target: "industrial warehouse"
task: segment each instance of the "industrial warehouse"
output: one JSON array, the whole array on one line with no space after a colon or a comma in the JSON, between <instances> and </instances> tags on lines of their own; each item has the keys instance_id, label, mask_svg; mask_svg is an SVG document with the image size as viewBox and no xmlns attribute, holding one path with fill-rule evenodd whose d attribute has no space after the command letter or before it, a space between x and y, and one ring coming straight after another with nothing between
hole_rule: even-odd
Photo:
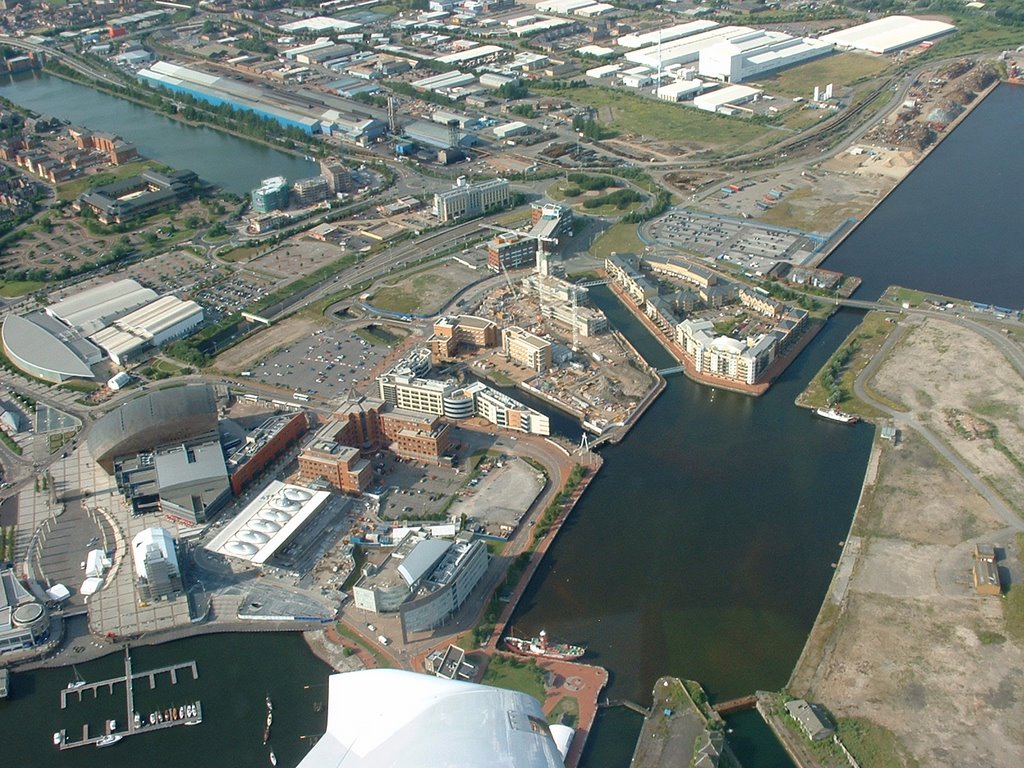
<instances>
[{"instance_id":1,"label":"industrial warehouse","mask_svg":"<svg viewBox=\"0 0 1024 768\"><path fill-rule=\"evenodd\" d=\"M60 383L72 378L96 379L92 368L102 360L105 353L115 365L123 366L172 339L178 338L196 329L204 320L204 311L195 301L184 301L172 295L159 296L134 280L123 279L94 286L46 307L44 312L35 312L23 317L8 315L4 322L2 336L5 353L18 368L35 377L53 383Z\"/></svg>"}]
</instances>

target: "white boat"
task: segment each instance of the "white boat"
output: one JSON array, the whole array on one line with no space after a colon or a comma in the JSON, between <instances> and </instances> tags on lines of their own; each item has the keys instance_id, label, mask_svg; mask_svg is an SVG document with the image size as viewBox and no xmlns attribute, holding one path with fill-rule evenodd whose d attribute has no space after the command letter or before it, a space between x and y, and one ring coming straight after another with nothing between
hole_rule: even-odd
<instances>
[{"instance_id":1,"label":"white boat","mask_svg":"<svg viewBox=\"0 0 1024 768\"><path fill-rule=\"evenodd\" d=\"M63 742L63 731L53 732L53 745L58 746Z\"/></svg>"},{"instance_id":2,"label":"white boat","mask_svg":"<svg viewBox=\"0 0 1024 768\"><path fill-rule=\"evenodd\" d=\"M141 727L142 723L141 715L137 711L134 715L134 727L137 729Z\"/></svg>"},{"instance_id":3,"label":"white boat","mask_svg":"<svg viewBox=\"0 0 1024 768\"><path fill-rule=\"evenodd\" d=\"M273 710L273 704L268 694L266 697L266 703L267 711L269 712Z\"/></svg>"},{"instance_id":4,"label":"white boat","mask_svg":"<svg viewBox=\"0 0 1024 768\"><path fill-rule=\"evenodd\" d=\"M845 424L853 424L859 421L859 417L855 415L844 412L832 406L827 408L818 408L813 412L819 417Z\"/></svg>"},{"instance_id":5,"label":"white boat","mask_svg":"<svg viewBox=\"0 0 1024 768\"><path fill-rule=\"evenodd\" d=\"M108 734L97 740L96 745L98 747L106 747L117 743L123 738L123 734Z\"/></svg>"},{"instance_id":6,"label":"white boat","mask_svg":"<svg viewBox=\"0 0 1024 768\"><path fill-rule=\"evenodd\" d=\"M71 682L67 685L67 690L76 689L82 687L86 685L86 681L82 678L78 672L76 667L73 664L73 669L75 676L75 680Z\"/></svg>"},{"instance_id":7,"label":"white boat","mask_svg":"<svg viewBox=\"0 0 1024 768\"><path fill-rule=\"evenodd\" d=\"M185 708L186 707L183 706L179 707L178 715L179 719L184 719L185 715Z\"/></svg>"},{"instance_id":8,"label":"white boat","mask_svg":"<svg viewBox=\"0 0 1024 768\"><path fill-rule=\"evenodd\" d=\"M275 766L277 765L277 759L275 754L271 748L271 750L269 754L270 765Z\"/></svg>"},{"instance_id":9,"label":"white boat","mask_svg":"<svg viewBox=\"0 0 1024 768\"><path fill-rule=\"evenodd\" d=\"M157 714L158 713L154 712L149 715L149 721L150 725L155 725L157 722Z\"/></svg>"}]
</instances>

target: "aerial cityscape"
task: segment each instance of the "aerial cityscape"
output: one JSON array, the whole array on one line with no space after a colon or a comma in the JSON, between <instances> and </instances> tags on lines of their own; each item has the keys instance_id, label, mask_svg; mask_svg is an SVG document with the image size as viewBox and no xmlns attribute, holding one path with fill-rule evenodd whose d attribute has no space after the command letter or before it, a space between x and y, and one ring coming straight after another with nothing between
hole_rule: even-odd
<instances>
[{"instance_id":1,"label":"aerial cityscape","mask_svg":"<svg viewBox=\"0 0 1024 768\"><path fill-rule=\"evenodd\" d=\"M197 766L623 768L853 768L1024 764L1024 272L1020 180L1024 175L1024 12L1016 0L850 0L826 4L769 0L324 0L237 2L0 0L0 732L12 765Z\"/></svg>"}]
</instances>

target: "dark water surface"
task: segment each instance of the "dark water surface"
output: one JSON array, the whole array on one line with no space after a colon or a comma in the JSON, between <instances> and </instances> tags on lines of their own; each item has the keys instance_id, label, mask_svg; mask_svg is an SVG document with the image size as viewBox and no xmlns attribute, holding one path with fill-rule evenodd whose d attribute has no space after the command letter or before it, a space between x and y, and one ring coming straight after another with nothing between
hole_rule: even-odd
<instances>
[{"instance_id":1,"label":"dark water surface","mask_svg":"<svg viewBox=\"0 0 1024 768\"><path fill-rule=\"evenodd\" d=\"M1001 84L904 181L824 263L823 267L861 276L864 280L856 298L874 299L893 284L1016 309L1024 308L1024 219L1020 186L1024 173L1024 86Z\"/></svg>"},{"instance_id":2,"label":"dark water surface","mask_svg":"<svg viewBox=\"0 0 1024 768\"><path fill-rule=\"evenodd\" d=\"M141 155L177 169L192 169L203 179L235 194L244 195L259 185L260 179L280 175L292 180L312 176L319 172L313 163L269 147L202 127L196 127L173 120L148 108L42 72L19 75L0 77L0 95L25 108L66 120L77 126L121 135L125 140L136 145Z\"/></svg>"}]
</instances>

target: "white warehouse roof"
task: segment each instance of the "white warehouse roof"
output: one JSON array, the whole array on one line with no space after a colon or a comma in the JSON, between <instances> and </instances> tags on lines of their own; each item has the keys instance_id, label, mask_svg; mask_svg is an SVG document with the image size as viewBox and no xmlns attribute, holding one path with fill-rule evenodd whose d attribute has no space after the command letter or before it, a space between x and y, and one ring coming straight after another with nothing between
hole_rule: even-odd
<instances>
[{"instance_id":1,"label":"white warehouse roof","mask_svg":"<svg viewBox=\"0 0 1024 768\"><path fill-rule=\"evenodd\" d=\"M435 61L442 64L453 65L470 64L484 58L495 55L506 50L499 45L487 44L477 46L464 50L458 51L437 57Z\"/></svg>"},{"instance_id":2,"label":"white warehouse roof","mask_svg":"<svg viewBox=\"0 0 1024 768\"><path fill-rule=\"evenodd\" d=\"M685 37L712 29L720 25L716 22L705 20L697 20L641 34L634 33L623 35L616 41L619 46L634 49L660 43L664 44Z\"/></svg>"},{"instance_id":3,"label":"white warehouse roof","mask_svg":"<svg viewBox=\"0 0 1024 768\"><path fill-rule=\"evenodd\" d=\"M329 696L326 732L300 763L298 768L389 768L400 764L404 768L436 768L440 766L486 766L490 768L563 768L563 762L538 701L524 693L404 671L377 669L331 675L328 682Z\"/></svg>"},{"instance_id":4,"label":"white warehouse roof","mask_svg":"<svg viewBox=\"0 0 1024 768\"><path fill-rule=\"evenodd\" d=\"M106 326L113 320L157 298L156 292L142 286L133 279L124 279L102 284L79 292L45 308L46 313L87 335L95 332Z\"/></svg>"},{"instance_id":5,"label":"white warehouse roof","mask_svg":"<svg viewBox=\"0 0 1024 768\"><path fill-rule=\"evenodd\" d=\"M725 26L698 33L669 43L655 44L639 49L627 52L624 58L628 61L646 66L653 70L659 70L659 65L663 68L672 64L682 64L698 60L701 50L716 44L749 34L755 30L748 27L738 26Z\"/></svg>"},{"instance_id":6,"label":"white warehouse roof","mask_svg":"<svg viewBox=\"0 0 1024 768\"><path fill-rule=\"evenodd\" d=\"M249 561L255 564L263 564L277 552L319 510L331 495L328 491L317 491L275 480L271 482L211 541L205 545L206 549L227 556Z\"/></svg>"},{"instance_id":7,"label":"white warehouse roof","mask_svg":"<svg viewBox=\"0 0 1024 768\"><path fill-rule=\"evenodd\" d=\"M954 25L938 21L897 15L882 18L823 36L822 40L846 48L851 48L881 54L896 50L955 31Z\"/></svg>"},{"instance_id":8,"label":"white warehouse roof","mask_svg":"<svg viewBox=\"0 0 1024 768\"><path fill-rule=\"evenodd\" d=\"M738 104L749 101L762 92L760 89L742 85L732 85L697 96L693 100L694 106L702 110L714 112L730 104Z\"/></svg>"}]
</instances>

